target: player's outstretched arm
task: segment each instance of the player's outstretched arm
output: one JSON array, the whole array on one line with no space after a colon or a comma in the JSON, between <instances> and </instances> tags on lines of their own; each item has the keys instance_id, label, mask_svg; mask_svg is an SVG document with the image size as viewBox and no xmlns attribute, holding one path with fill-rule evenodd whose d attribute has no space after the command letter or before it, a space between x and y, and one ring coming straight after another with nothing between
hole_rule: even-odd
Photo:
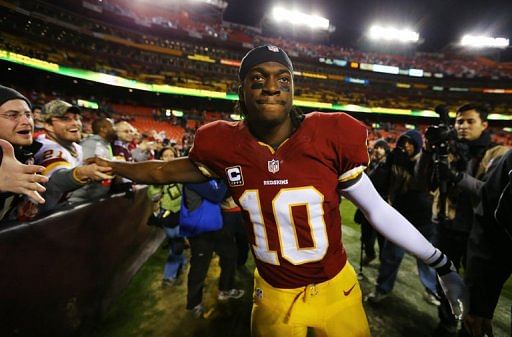
<instances>
[{"instance_id":1,"label":"player's outstretched arm","mask_svg":"<svg viewBox=\"0 0 512 337\"><path fill-rule=\"evenodd\" d=\"M207 181L209 179L203 175L196 165L187 157L178 158L170 161L159 161L155 160L132 163L121 161L110 161L103 158L96 157L94 160L97 165L105 167L109 167L112 169L111 174L125 177L135 182L146 184L166 184L174 182L183 183L195 183Z\"/></svg>"},{"instance_id":2,"label":"player's outstretched arm","mask_svg":"<svg viewBox=\"0 0 512 337\"><path fill-rule=\"evenodd\" d=\"M422 235L408 220L381 198L368 177L363 173L357 182L341 191L342 195L354 203L364 214L373 227L385 237L410 253L416 256L432 267L436 269L443 289L450 304L453 313L459 321L466 315L469 309L468 302L468 296L466 288L461 278L456 272L452 262L440 251L436 248L427 240Z\"/></svg>"},{"instance_id":3,"label":"player's outstretched arm","mask_svg":"<svg viewBox=\"0 0 512 337\"><path fill-rule=\"evenodd\" d=\"M46 183L49 179L45 176L38 174L44 170L44 166L34 165L26 165L19 162L15 157L14 150L11 144L4 140L0 139L0 145L2 153L2 156L0 168L0 192L9 192L22 194L26 195L35 201L42 204L46 201L38 194L43 192L47 189L40 183Z\"/></svg>"}]
</instances>

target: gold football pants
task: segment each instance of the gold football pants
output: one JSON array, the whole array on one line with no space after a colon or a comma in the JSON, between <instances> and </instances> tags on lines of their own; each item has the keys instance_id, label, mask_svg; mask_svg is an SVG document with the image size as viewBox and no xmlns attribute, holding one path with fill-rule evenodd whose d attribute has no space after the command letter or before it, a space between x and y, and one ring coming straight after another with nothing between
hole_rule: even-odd
<instances>
[{"instance_id":1,"label":"gold football pants","mask_svg":"<svg viewBox=\"0 0 512 337\"><path fill-rule=\"evenodd\" d=\"M255 284L253 296L253 303L251 329L252 337L306 337L308 327L314 330L314 337L369 337L370 333L366 316L362 303L362 293L353 267L347 263L340 273L330 280L319 284L312 284L302 288L288 289L274 288L260 277L256 270L255 275Z\"/></svg>"}]
</instances>

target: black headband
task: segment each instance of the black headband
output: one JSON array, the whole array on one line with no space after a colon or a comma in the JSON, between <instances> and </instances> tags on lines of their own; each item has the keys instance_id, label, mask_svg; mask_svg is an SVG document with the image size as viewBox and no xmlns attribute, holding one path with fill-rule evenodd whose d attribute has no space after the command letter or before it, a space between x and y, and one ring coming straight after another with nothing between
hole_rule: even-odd
<instances>
[{"instance_id":1,"label":"black headband","mask_svg":"<svg viewBox=\"0 0 512 337\"><path fill-rule=\"evenodd\" d=\"M239 70L239 78L242 82L250 69L259 64L267 62L276 62L281 64L288 68L289 72L293 74L293 66L291 61L286 53L280 48L276 46L270 45L266 45L257 47L249 51L244 57L241 62Z\"/></svg>"}]
</instances>

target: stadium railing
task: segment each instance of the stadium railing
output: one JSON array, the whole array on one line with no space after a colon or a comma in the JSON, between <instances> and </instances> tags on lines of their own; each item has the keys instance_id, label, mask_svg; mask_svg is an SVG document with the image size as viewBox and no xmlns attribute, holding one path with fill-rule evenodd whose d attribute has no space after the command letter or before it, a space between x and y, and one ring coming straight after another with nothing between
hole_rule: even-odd
<instances>
[{"instance_id":1,"label":"stadium railing","mask_svg":"<svg viewBox=\"0 0 512 337\"><path fill-rule=\"evenodd\" d=\"M4 272L0 280L0 336L85 336L104 314L109 305L122 291L139 268L156 249L165 236L160 229L145 225L152 208L152 202L147 198L145 187L135 191L132 197L121 194L95 202L83 204L56 212L46 217L28 223L13 223L0 226L0 264Z\"/></svg>"}]
</instances>

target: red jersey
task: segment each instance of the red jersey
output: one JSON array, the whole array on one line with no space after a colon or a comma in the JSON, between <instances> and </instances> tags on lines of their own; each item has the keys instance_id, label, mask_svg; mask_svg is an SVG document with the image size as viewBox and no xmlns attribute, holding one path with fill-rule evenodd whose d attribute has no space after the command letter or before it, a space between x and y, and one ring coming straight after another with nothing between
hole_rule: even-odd
<instances>
[{"instance_id":1,"label":"red jersey","mask_svg":"<svg viewBox=\"0 0 512 337\"><path fill-rule=\"evenodd\" d=\"M235 122L217 121L201 127L197 132L194 145L189 155L191 160L206 167L226 181L234 199L242 208L246 221L251 246L259 273L268 283L277 288L295 288L328 280L338 274L345 264L347 257L341 241L341 219L339 211L340 196L338 190L339 182L356 178L363 171L369 160L366 144L367 130L363 124L345 113L323 113L315 112L307 115L297 130L275 151L269 146L257 140L250 132L245 122Z\"/></svg>"}]
</instances>

